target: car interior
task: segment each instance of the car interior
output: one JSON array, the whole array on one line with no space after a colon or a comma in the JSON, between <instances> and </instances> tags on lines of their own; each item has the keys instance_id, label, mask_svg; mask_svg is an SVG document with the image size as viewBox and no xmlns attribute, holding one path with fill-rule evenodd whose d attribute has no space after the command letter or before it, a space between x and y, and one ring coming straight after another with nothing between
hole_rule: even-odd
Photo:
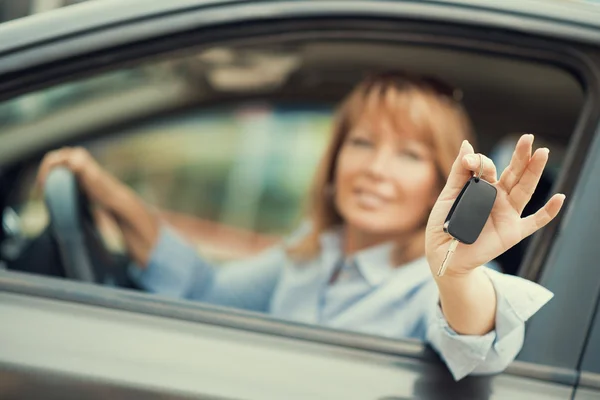
<instances>
[{"instance_id":1,"label":"car interior","mask_svg":"<svg viewBox=\"0 0 600 400\"><path fill-rule=\"evenodd\" d=\"M536 136L535 147L549 147L550 161L524 216L541 207L549 197L585 101L585 89L577 75L558 66L457 48L373 41L327 40L263 40L259 38L173 53L124 65L35 91L0 103L0 206L2 210L0 257L3 268L135 289L127 273L129 262L109 217L89 205L67 172L57 178L43 192L34 185L38 165L45 152L63 146L84 146L110 171L134 188L144 199L160 208L170 223L197 243L199 251L217 263L250 256L290 233L301 222L303 202L317 161L324 147L337 102L366 74L380 70L401 69L436 76L455 87L471 117L477 136L476 151L491 155L500 172L508 163L519 133L532 133ZM528 244L527 239L495 260L504 272L517 275ZM74 234L84 237L77 245L64 239Z\"/></svg>"}]
</instances>

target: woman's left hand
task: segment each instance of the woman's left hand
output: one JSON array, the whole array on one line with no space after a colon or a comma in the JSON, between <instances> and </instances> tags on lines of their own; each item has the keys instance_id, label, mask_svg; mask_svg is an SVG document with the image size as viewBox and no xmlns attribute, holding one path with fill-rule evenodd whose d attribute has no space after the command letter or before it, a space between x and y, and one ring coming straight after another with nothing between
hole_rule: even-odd
<instances>
[{"instance_id":1,"label":"woman's left hand","mask_svg":"<svg viewBox=\"0 0 600 400\"><path fill-rule=\"evenodd\" d=\"M548 159L549 150L545 148L538 149L532 154L533 135L527 134L520 137L509 165L498 180L495 166L489 158L482 155L483 165L482 178L497 188L497 195L491 214L477 240L471 245L459 244L444 275L460 276L464 275L495 258L525 238L548 224L559 212L566 197L562 194L556 194L537 212L525 218L520 218L523 210L530 199L538 183ZM443 225L451 207L464 185L480 168L480 157L474 153L472 146L466 140L462 145L458 156L454 163L446 184L433 208L428 221L426 235L426 256L433 274L436 275L453 238L443 231Z\"/></svg>"}]
</instances>

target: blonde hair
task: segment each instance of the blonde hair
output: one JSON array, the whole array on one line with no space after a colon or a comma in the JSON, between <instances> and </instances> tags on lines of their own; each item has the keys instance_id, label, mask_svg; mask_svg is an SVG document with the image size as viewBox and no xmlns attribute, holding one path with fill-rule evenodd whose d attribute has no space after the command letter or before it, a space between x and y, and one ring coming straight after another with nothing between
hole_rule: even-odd
<instances>
[{"instance_id":1,"label":"blonde hair","mask_svg":"<svg viewBox=\"0 0 600 400\"><path fill-rule=\"evenodd\" d=\"M336 114L331 139L315 175L308 201L308 218L310 222L310 232L287 248L288 255L297 260L304 260L316 257L320 250L320 238L321 234L345 222L336 208L332 192L338 155L347 136L361 118L375 118L388 120L398 132L407 132L430 147L432 151L439 177L440 191L447 179L454 160L464 139L474 142L470 121L461 103L455 99L456 92L439 80L400 72L387 72L373 75L359 83L342 102ZM396 266L424 255L424 244L426 219L409 241L397 244L393 257Z\"/></svg>"}]
</instances>

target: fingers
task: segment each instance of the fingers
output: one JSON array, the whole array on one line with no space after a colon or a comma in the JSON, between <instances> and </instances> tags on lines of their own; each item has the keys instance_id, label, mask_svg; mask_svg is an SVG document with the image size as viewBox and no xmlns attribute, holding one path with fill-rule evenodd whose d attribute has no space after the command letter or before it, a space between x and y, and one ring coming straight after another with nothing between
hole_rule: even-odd
<instances>
[{"instance_id":1,"label":"fingers","mask_svg":"<svg viewBox=\"0 0 600 400\"><path fill-rule=\"evenodd\" d=\"M41 163L38 170L37 181L37 187L42 188L50 171L57 166L66 164L68 151L67 147L62 149L53 151L46 154Z\"/></svg>"},{"instance_id":2,"label":"fingers","mask_svg":"<svg viewBox=\"0 0 600 400\"><path fill-rule=\"evenodd\" d=\"M530 134L525 134L520 137L516 145L509 165L503 172L500 178L499 183L509 194L512 188L516 185L523 174L530 160L534 136Z\"/></svg>"},{"instance_id":3,"label":"fingers","mask_svg":"<svg viewBox=\"0 0 600 400\"><path fill-rule=\"evenodd\" d=\"M52 169L58 166L64 166L70 169L77 174L84 166L87 161L88 155L87 151L82 148L70 148L66 147L48 153L43 159L38 170L37 183L38 187L42 188L46 180L48 175Z\"/></svg>"},{"instance_id":4,"label":"fingers","mask_svg":"<svg viewBox=\"0 0 600 400\"><path fill-rule=\"evenodd\" d=\"M474 153L472 145L465 139L462 144L458 155L453 164L445 186L442 193L447 192L451 197L454 192L461 190L464 185L472 175L469 170L464 168L462 164L462 161L465 156Z\"/></svg>"},{"instance_id":5,"label":"fingers","mask_svg":"<svg viewBox=\"0 0 600 400\"><path fill-rule=\"evenodd\" d=\"M533 156L527 165L522 175L518 181L509 192L509 199L512 204L520 215L531 198L538 184L548 160L549 150L546 148L542 148L536 150Z\"/></svg>"},{"instance_id":6,"label":"fingers","mask_svg":"<svg viewBox=\"0 0 600 400\"><path fill-rule=\"evenodd\" d=\"M556 217L561 208L564 203L565 198L565 194L555 194L543 207L534 214L522 219L521 220L521 225L522 239L526 238L549 223L553 219Z\"/></svg>"},{"instance_id":7,"label":"fingers","mask_svg":"<svg viewBox=\"0 0 600 400\"><path fill-rule=\"evenodd\" d=\"M497 173L496 168L492 160L486 156L478 153L479 154L468 154L463 157L462 162L463 167L476 174L479 174L480 170L482 171L482 175L481 178L491 183L497 182ZM481 169L481 162L483 162L483 169Z\"/></svg>"},{"instance_id":8,"label":"fingers","mask_svg":"<svg viewBox=\"0 0 600 400\"><path fill-rule=\"evenodd\" d=\"M492 160L486 156L478 153L476 155L473 148L469 142L464 140L458 155L453 164L446 184L440 196L442 200L454 198L460 191L468 180L475 174L482 172L481 177L491 183L497 182L497 173L496 168ZM483 167L481 170L481 163L483 163Z\"/></svg>"}]
</instances>

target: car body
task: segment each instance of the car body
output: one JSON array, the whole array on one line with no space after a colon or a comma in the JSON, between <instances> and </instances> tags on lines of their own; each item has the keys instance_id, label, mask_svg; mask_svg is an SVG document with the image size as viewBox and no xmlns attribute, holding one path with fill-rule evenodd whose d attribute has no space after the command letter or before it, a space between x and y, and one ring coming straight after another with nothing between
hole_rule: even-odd
<instances>
[{"instance_id":1,"label":"car body","mask_svg":"<svg viewBox=\"0 0 600 400\"><path fill-rule=\"evenodd\" d=\"M101 398L312 399L589 399L600 398L600 245L600 213L600 11L593 6L577 2L373 1L117 1L109 0L86 3L0 25L0 116L0 201L4 211L2 242L7 242L11 225L6 211L32 185L23 175L34 176L36 164L47 150L64 145L87 143L135 128L159 115L171 130L169 116L220 105L257 132L273 123L264 119L264 104L284 104L302 117L309 115L320 122L305 131L325 131L331 108L363 72L381 65L429 70L460 82L477 126L486 129L479 138L485 153L496 149L505 132L530 127L555 146L558 159L548 187L566 193L568 201L559 218L520 249L514 272L554 291L556 297L529 322L523 351L502 375L469 377L456 383L438 358L424 343L371 336L276 320L262 315L155 296L145 293L8 270L0 273L0 398ZM215 258L234 258L253 253L271 244L291 224L255 231L239 226L217 226L209 219L192 219L173 214L171 221L183 231L200 232L199 242L211 239ZM144 168L180 158L166 150L176 134L146 155ZM86 91L63 95L70 82L85 82ZM150 69L138 81L122 80L116 70L135 74ZM219 70L220 61L240 58L232 80L228 64ZM292 159L285 157L264 167L266 171L277 171ZM305 154L309 158L323 142L316 133ZM171 80L173 71L183 71L187 81ZM236 186L231 200L250 193ZM208 135L202 139L207 146L219 140ZM244 134L224 142L244 142ZM235 178L243 182L244 163ZM48 104L39 102L36 93L43 93ZM102 98L103 89L118 96ZM106 158L118 149L109 144ZM254 163L266 156L251 154ZM191 60L201 59L199 72ZM118 159L135 157L124 151ZM262 137L263 147L273 139ZM276 219L294 221L293 215ZM259 69L274 68L264 75ZM251 79L241 80L247 70Z\"/></svg>"}]
</instances>

